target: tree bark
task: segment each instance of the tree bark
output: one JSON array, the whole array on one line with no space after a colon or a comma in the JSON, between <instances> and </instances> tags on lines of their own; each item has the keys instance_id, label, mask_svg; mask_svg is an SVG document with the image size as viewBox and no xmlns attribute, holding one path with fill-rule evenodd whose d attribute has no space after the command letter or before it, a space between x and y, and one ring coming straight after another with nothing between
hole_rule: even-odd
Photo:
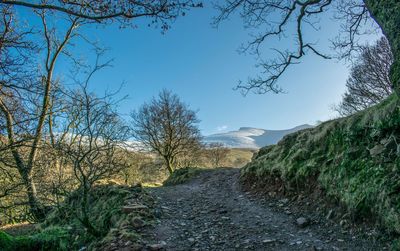
<instances>
[{"instance_id":1,"label":"tree bark","mask_svg":"<svg viewBox=\"0 0 400 251\"><path fill-rule=\"evenodd\" d=\"M168 170L171 175L173 172L173 165L171 160L172 159L167 156L164 156L164 157L166 164Z\"/></svg>"},{"instance_id":2,"label":"tree bark","mask_svg":"<svg viewBox=\"0 0 400 251\"><path fill-rule=\"evenodd\" d=\"M36 187L34 182L32 178L31 172L29 171L25 168L18 168L18 170L22 178L24 185L26 189L28 200L29 208L32 215L35 219L37 221L41 221L45 216L45 211L40 202L38 201Z\"/></svg>"},{"instance_id":3,"label":"tree bark","mask_svg":"<svg viewBox=\"0 0 400 251\"><path fill-rule=\"evenodd\" d=\"M42 220L44 217L44 212L43 208L38 200L35 185L32 179L32 166L27 166L23 160L15 145L14 137L15 139L14 130L14 125L13 118L11 114L6 105L5 105L0 96L0 109L3 113L5 115L7 126L8 143L11 149L11 152L14 158L16 164L16 168L21 176L24 185L26 189L28 199L28 203L32 216L37 220Z\"/></svg>"},{"instance_id":4,"label":"tree bark","mask_svg":"<svg viewBox=\"0 0 400 251\"><path fill-rule=\"evenodd\" d=\"M393 53L394 61L391 68L390 75L390 79L398 96L400 96L400 1L396 0L364 0L365 3L371 15L381 28L383 32L387 38L390 44Z\"/></svg>"}]
</instances>

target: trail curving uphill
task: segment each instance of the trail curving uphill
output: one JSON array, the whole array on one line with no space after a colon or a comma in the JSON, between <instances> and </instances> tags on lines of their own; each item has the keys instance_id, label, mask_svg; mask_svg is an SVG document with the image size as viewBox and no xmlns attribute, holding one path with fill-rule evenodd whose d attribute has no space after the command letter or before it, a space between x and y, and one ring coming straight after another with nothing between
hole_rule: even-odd
<instances>
[{"instance_id":1,"label":"trail curving uphill","mask_svg":"<svg viewBox=\"0 0 400 251\"><path fill-rule=\"evenodd\" d=\"M268 206L269 201L264 201L254 198L249 194L240 190L239 182L240 169L221 168L202 172L197 177L185 184L155 188L149 190L157 198L161 212L159 222L149 232L146 242L153 245L148 248L154 250L281 250L382 250L386 249L382 243L376 242L350 234L341 230L340 226L327 229L324 223L311 221L310 225L301 228L296 222L297 216L275 210Z\"/></svg>"}]
</instances>

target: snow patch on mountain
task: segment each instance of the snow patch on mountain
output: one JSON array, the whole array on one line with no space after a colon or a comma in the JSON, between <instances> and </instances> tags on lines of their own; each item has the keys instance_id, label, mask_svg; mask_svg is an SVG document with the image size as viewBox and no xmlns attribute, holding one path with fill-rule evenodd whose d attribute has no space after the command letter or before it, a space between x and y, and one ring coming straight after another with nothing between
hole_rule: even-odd
<instances>
[{"instance_id":1,"label":"snow patch on mountain","mask_svg":"<svg viewBox=\"0 0 400 251\"><path fill-rule=\"evenodd\" d=\"M312 128L313 126L305 124L290 129L282 130L268 130L249 127L242 127L237 131L232 131L224 133L220 133L214 134L204 137L204 141L207 143L213 143L218 142L222 143L226 146L232 148L253 148L257 149L261 147L278 143L285 135L298 131L303 129Z\"/></svg>"}]
</instances>

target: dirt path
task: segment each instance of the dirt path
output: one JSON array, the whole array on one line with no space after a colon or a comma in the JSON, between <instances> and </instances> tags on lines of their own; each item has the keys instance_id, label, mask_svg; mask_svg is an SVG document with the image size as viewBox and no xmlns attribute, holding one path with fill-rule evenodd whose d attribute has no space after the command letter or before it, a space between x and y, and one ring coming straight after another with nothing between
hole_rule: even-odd
<instances>
[{"instance_id":1,"label":"dirt path","mask_svg":"<svg viewBox=\"0 0 400 251\"><path fill-rule=\"evenodd\" d=\"M325 224L312 222L309 226L301 227L295 222L298 217L284 212L278 212L269 207L267 202L263 203L240 190L238 182L239 169L218 169L204 172L188 183L175 186L155 188L150 190L158 199L161 212L159 223L149 232L148 243L159 243L165 250L384 250L382 244L360 238L341 231L340 227L327 229Z\"/></svg>"}]
</instances>

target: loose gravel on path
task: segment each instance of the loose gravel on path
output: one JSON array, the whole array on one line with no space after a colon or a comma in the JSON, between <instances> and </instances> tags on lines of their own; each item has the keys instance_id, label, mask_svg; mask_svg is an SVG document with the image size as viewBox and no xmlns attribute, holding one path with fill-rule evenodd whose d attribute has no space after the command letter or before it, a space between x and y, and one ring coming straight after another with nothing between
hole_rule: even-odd
<instances>
[{"instance_id":1,"label":"loose gravel on path","mask_svg":"<svg viewBox=\"0 0 400 251\"><path fill-rule=\"evenodd\" d=\"M232 168L223 168L203 172L187 183L181 185L151 188L150 192L158 199L160 214L159 222L149 230L146 242L149 243L149 249L178 250L384 250L385 248L382 243L352 235L338 228L327 229L325 224L308 223L307 216L304 216L305 224L299 224L299 217L284 211L280 212L268 206L268 202L263 202L240 189L239 180L240 170Z\"/></svg>"}]
</instances>

